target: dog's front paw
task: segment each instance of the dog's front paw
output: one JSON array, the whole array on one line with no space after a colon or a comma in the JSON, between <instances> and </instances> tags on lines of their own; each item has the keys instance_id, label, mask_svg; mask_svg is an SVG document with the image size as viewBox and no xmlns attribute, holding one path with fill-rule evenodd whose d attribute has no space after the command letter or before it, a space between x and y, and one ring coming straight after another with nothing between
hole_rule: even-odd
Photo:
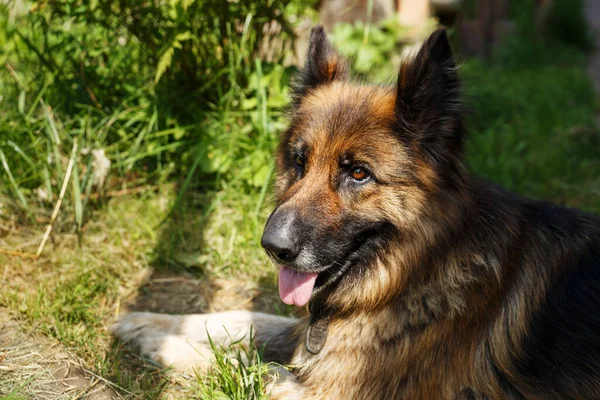
<instances>
[{"instance_id":1,"label":"dog's front paw","mask_svg":"<svg viewBox=\"0 0 600 400\"><path fill-rule=\"evenodd\" d=\"M201 371L205 370L210 366L212 353L205 343L196 342L187 337L180 334L184 316L147 313L131 313L119 319L111 328L111 333L123 341L139 348L141 353L163 366L171 366L178 371L185 372Z\"/></svg>"},{"instance_id":2,"label":"dog's front paw","mask_svg":"<svg viewBox=\"0 0 600 400\"><path fill-rule=\"evenodd\" d=\"M160 314L145 312L134 312L129 314L122 316L115 322L111 328L112 334L124 341L134 341L136 337L151 334L179 334L181 322L181 316L177 315Z\"/></svg>"}]
</instances>

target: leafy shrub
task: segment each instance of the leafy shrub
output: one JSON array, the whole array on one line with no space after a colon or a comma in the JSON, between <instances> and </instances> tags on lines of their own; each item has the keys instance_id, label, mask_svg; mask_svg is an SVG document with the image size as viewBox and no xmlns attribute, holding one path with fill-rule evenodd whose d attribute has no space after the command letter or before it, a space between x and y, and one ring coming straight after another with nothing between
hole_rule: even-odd
<instances>
[{"instance_id":1,"label":"leafy shrub","mask_svg":"<svg viewBox=\"0 0 600 400\"><path fill-rule=\"evenodd\" d=\"M594 46L593 40L584 13L584 5L582 0L553 0L547 14L546 19L547 32L556 40L568 46L572 46L585 51L591 50Z\"/></svg>"},{"instance_id":2,"label":"leafy shrub","mask_svg":"<svg viewBox=\"0 0 600 400\"><path fill-rule=\"evenodd\" d=\"M543 64L562 65L568 65L585 62L585 52L591 48L591 44L587 22L584 17L583 2L579 0L558 0L552 1L545 17L541 21L541 25L536 24L536 2L528 1L511 2L512 14L515 25L515 30L495 53L497 61L507 67L521 68L525 67L534 68Z\"/></svg>"},{"instance_id":3,"label":"leafy shrub","mask_svg":"<svg viewBox=\"0 0 600 400\"><path fill-rule=\"evenodd\" d=\"M406 44L410 43L410 30L400 25L395 15L394 17L376 24L366 24L359 21L353 24L347 23L339 23L335 25L332 34L332 40L342 54L350 59L352 63L353 70L359 74L368 75L370 80L379 81L392 81L396 79L403 49ZM431 20L428 26L422 30L429 33L435 26L435 21Z\"/></svg>"},{"instance_id":4,"label":"leafy shrub","mask_svg":"<svg viewBox=\"0 0 600 400\"><path fill-rule=\"evenodd\" d=\"M217 187L223 179L235 179L244 191L264 186L270 175L270 154L277 134L283 127L283 112L290 69L281 67L281 61L291 47L293 36L291 16L303 14L305 2L276 0L268 2L241 0L233 2L216 0L128 1L43 0L35 3L23 13L9 16L17 1L0 5L0 63L7 66L0 74L3 107L0 114L0 150L7 160L0 168L12 184L6 186L27 210L31 204L28 195L43 188L41 205L53 203L60 188L70 154L77 141L76 166L78 192L85 194L93 190L92 149L102 149L123 181L133 185L187 175L186 186L192 183L211 188ZM271 64L259 60L265 44L276 34L278 46Z\"/></svg>"}]
</instances>

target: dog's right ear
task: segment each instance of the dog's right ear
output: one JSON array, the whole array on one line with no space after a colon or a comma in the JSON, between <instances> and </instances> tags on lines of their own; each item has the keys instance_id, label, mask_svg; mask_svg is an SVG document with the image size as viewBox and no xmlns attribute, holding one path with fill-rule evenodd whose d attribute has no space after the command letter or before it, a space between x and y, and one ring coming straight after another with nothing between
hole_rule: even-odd
<instances>
[{"instance_id":1,"label":"dog's right ear","mask_svg":"<svg viewBox=\"0 0 600 400\"><path fill-rule=\"evenodd\" d=\"M346 61L337 52L330 43L322 26L318 25L312 29L310 36L307 58L304 68L300 73L294 85L292 92L292 97L294 105L298 105L304 95L306 95L310 90L322 85L338 80L344 80L348 78L349 74L349 67Z\"/></svg>"},{"instance_id":2,"label":"dog's right ear","mask_svg":"<svg viewBox=\"0 0 600 400\"><path fill-rule=\"evenodd\" d=\"M461 90L460 81L446 30L442 28L434 32L423 44L416 56L404 61L400 69L397 88L396 109L399 132L415 141L431 157L431 161L442 165L445 158L459 156L462 150L464 132L463 123L463 116L464 112L461 100Z\"/></svg>"}]
</instances>

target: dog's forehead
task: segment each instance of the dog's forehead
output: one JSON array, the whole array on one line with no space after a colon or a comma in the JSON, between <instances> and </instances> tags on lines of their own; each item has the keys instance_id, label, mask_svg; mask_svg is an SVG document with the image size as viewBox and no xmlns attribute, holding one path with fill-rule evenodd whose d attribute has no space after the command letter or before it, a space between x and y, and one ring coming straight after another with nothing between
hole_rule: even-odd
<instances>
[{"instance_id":1,"label":"dog's forehead","mask_svg":"<svg viewBox=\"0 0 600 400\"><path fill-rule=\"evenodd\" d=\"M312 148L320 148L327 151L344 150L352 151L352 147L366 149L374 142L392 142L391 127L394 120L395 93L391 88L359 85L342 82L333 82L310 92L301 102L297 112L296 130L295 141Z\"/></svg>"}]
</instances>

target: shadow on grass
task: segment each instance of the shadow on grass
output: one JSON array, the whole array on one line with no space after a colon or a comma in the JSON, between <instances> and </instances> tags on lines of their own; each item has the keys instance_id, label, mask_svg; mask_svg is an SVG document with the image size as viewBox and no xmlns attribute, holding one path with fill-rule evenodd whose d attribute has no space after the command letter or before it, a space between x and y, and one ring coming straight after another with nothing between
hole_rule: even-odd
<instances>
[{"instance_id":1,"label":"shadow on grass","mask_svg":"<svg viewBox=\"0 0 600 400\"><path fill-rule=\"evenodd\" d=\"M289 309L278 299L276 283L270 270L274 268L263 255L259 242L266 216L259 217L254 222L257 228L242 232L222 230L220 221L223 205L216 200L217 192L205 192L189 190L179 206L161 226L149 269L145 269L135 284L136 290L121 303L120 315L132 312L148 312L170 314L194 314L233 310L259 311L277 314L289 314ZM172 374L139 354L139 350L114 339L108 357L113 365L110 378L118 382L125 377L134 377L144 397L155 398L174 389L169 384ZM237 236L251 237L243 242L242 248L237 248L233 239ZM258 274L248 270L248 265L258 265L263 268ZM246 217L246 211L239 211L237 218ZM248 262L246 252L253 255ZM123 373L123 378L114 375Z\"/></svg>"},{"instance_id":2,"label":"shadow on grass","mask_svg":"<svg viewBox=\"0 0 600 400\"><path fill-rule=\"evenodd\" d=\"M273 306L273 296L277 293L275 282L262 275L257 281L247 277L247 272L236 263L242 264L244 256L240 256L233 239L236 234L235 229L224 232L218 229L220 222L212 220L215 207L221 207L215 200L215 192L196 192L189 190L179 206L160 228L160 234L151 264L151 268L141 280L137 294L123 305L126 312L141 311L172 314L188 314L214 312L235 309L254 310L270 312L278 311ZM252 232L258 237L252 237L243 247L253 246L257 248L242 249L263 254L258 244L261 232ZM210 235L220 237L216 244L206 239ZM265 260L264 269L273 267Z\"/></svg>"}]
</instances>

